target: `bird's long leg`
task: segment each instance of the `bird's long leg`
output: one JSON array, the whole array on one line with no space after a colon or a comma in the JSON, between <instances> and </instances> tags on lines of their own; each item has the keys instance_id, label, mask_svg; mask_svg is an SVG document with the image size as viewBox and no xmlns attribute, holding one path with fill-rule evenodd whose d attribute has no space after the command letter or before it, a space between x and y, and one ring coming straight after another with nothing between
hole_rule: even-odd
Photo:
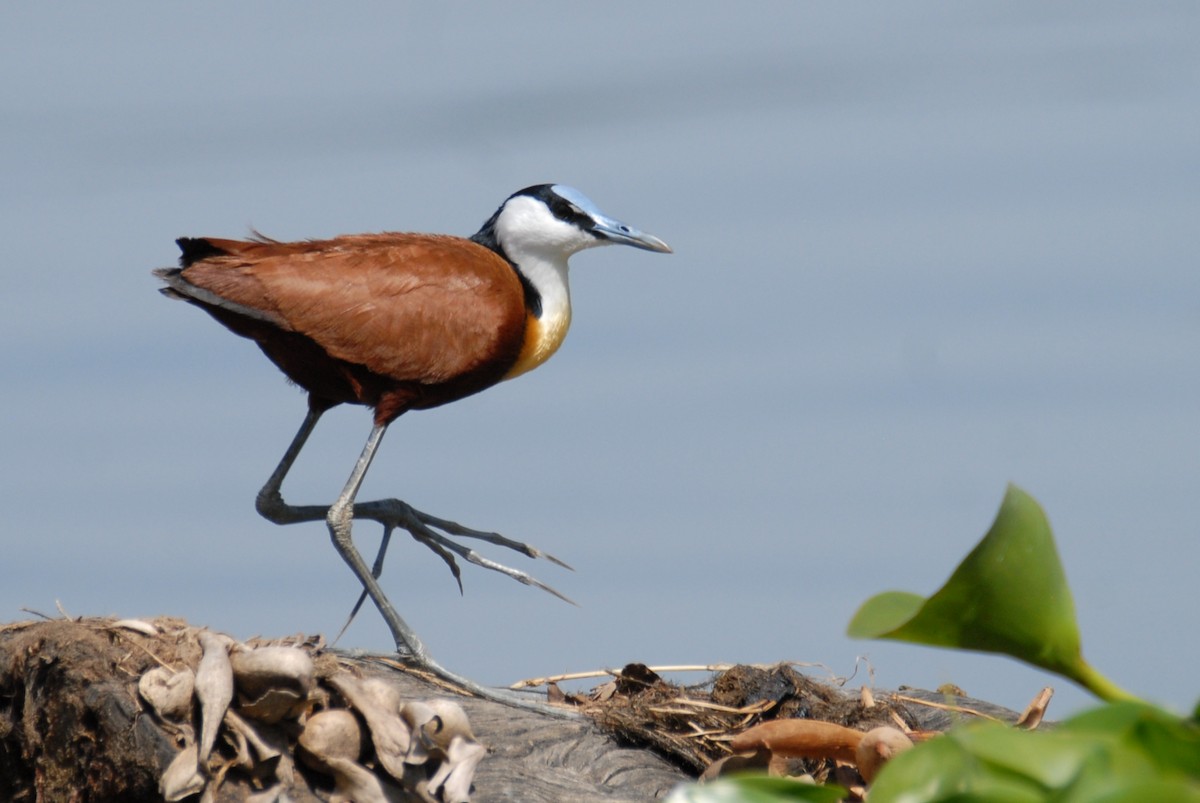
<instances>
[{"instance_id":1,"label":"bird's long leg","mask_svg":"<svg viewBox=\"0 0 1200 803\"><path fill-rule=\"evenodd\" d=\"M353 516L361 520L372 520L384 525L385 535L376 558L373 576L378 579L390 539L390 531L398 525L445 560L457 578L458 574L451 552L480 567L504 574L524 584L540 588L571 603L569 598L525 572L490 560L448 538L433 527L453 535L481 540L511 549L532 558L543 558L566 568L572 568L561 560L530 545L507 538L497 533L474 530L454 522L428 515L395 498L356 503ZM328 507L316 505L289 505L283 499L280 487L321 416L328 408L316 400L310 400L309 411L280 462L257 496L256 508L263 517L279 525L325 520L329 511ZM363 601L361 596L355 612Z\"/></svg>"},{"instance_id":2,"label":"bird's long leg","mask_svg":"<svg viewBox=\"0 0 1200 803\"><path fill-rule=\"evenodd\" d=\"M321 520L326 517L329 508L321 506L289 506L282 498L281 487L285 478L322 415L329 408L310 402L309 409L304 420L278 465L259 492L256 499L256 508L260 515L276 524L287 524Z\"/></svg>"},{"instance_id":3,"label":"bird's long leg","mask_svg":"<svg viewBox=\"0 0 1200 803\"><path fill-rule=\"evenodd\" d=\"M392 524L385 524L380 546L371 569L372 575L378 580L381 575L385 556L394 528ZM359 596L341 629L332 641L330 645L336 645L355 618L367 598L368 594L364 588Z\"/></svg>"},{"instance_id":4,"label":"bird's long leg","mask_svg":"<svg viewBox=\"0 0 1200 803\"><path fill-rule=\"evenodd\" d=\"M380 612L392 633L398 650L409 655L419 664L428 665L433 662L424 645L388 600L377 580L352 542L352 522L354 514L354 500L388 424L376 424L372 429L361 454L339 497L328 509L326 519L334 547L354 573Z\"/></svg>"},{"instance_id":5,"label":"bird's long leg","mask_svg":"<svg viewBox=\"0 0 1200 803\"><path fill-rule=\"evenodd\" d=\"M569 714L507 691L489 688L447 670L434 660L423 643L390 603L372 572L353 543L352 534L355 498L388 424L376 424L372 429L361 454L340 496L328 510L326 519L335 548L357 577L391 629L398 650L407 655L413 662L435 674L487 699L555 715L570 716Z\"/></svg>"},{"instance_id":6,"label":"bird's long leg","mask_svg":"<svg viewBox=\"0 0 1200 803\"><path fill-rule=\"evenodd\" d=\"M357 504L353 501L386 426L375 426L341 496L334 506L289 505L282 498L280 487L321 416L328 407L310 399L309 411L280 462L258 494L256 507L261 515L278 525L325 520L339 552L363 584L365 597L369 595L379 608L393 634L399 650L410 655L414 662L438 676L484 698L556 716L566 716L570 714L510 692L489 688L453 673L436 663L419 639L386 598L377 582L392 528L400 525L457 569L439 541L448 541L445 536L429 531L423 521L428 520L435 525L453 525L445 529L469 537L491 536L496 534L477 533L419 512L397 498ZM386 530L373 570L369 570L349 538L351 521L354 517L380 522ZM557 593L522 572L486 561L460 545L449 542L467 560ZM542 556L542 552L518 542L511 542L516 550L533 557ZM335 508L345 534L346 552L333 523ZM508 539L497 536L483 539L508 546Z\"/></svg>"},{"instance_id":7,"label":"bird's long leg","mask_svg":"<svg viewBox=\"0 0 1200 803\"><path fill-rule=\"evenodd\" d=\"M352 543L351 524L354 499L386 428L386 424L374 427L349 479L337 501L331 507L287 505L282 498L281 489L282 483L326 408L310 402L308 413L280 462L258 495L256 505L261 515L278 524L294 523L324 518L329 526L335 548L356 575L379 609L392 632L398 649L409 654L421 665L433 663L424 645L391 604L377 582L378 569L373 575ZM382 555L376 560L381 570Z\"/></svg>"}]
</instances>

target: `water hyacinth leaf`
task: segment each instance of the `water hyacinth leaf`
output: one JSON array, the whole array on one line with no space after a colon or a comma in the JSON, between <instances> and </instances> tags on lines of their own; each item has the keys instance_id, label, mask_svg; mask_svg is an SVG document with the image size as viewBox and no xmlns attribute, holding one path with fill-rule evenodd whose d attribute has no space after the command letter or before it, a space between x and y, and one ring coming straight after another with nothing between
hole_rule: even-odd
<instances>
[{"instance_id":1,"label":"water hyacinth leaf","mask_svg":"<svg viewBox=\"0 0 1200 803\"><path fill-rule=\"evenodd\" d=\"M957 729L905 752L888 763L871 789L871 802L918 801L925 803L969 799L1004 800L1054 800L1083 803L1094 801L1200 800L1200 730L1160 710L1140 703L1116 703L1075 717L1050 732L1030 732L989 722Z\"/></svg>"},{"instance_id":2,"label":"water hyacinth leaf","mask_svg":"<svg viewBox=\"0 0 1200 803\"><path fill-rule=\"evenodd\" d=\"M1144 761L1152 774L1161 778L1180 773L1197 783L1196 791L1200 794L1200 725L1192 720L1181 719L1156 707L1135 702L1121 702L1081 713L1062 723L1061 731L1093 738L1109 738L1121 743L1126 753Z\"/></svg>"},{"instance_id":3,"label":"water hyacinth leaf","mask_svg":"<svg viewBox=\"0 0 1200 803\"><path fill-rule=\"evenodd\" d=\"M1027 777L1011 775L988 767L974 755L969 747L949 734L918 745L889 762L871 786L870 803L947 803L951 801L984 800L1000 803L1045 803L1045 789Z\"/></svg>"},{"instance_id":4,"label":"water hyacinth leaf","mask_svg":"<svg viewBox=\"0 0 1200 803\"><path fill-rule=\"evenodd\" d=\"M869 599L854 616L848 628L848 635L859 638L882 638L1004 654L1066 676L1109 700L1130 697L1101 677L1083 661L1074 605L1047 518L1039 504L1023 490L1010 485L991 529L952 574L943 587L927 599L905 592L888 592Z\"/></svg>"},{"instance_id":5,"label":"water hyacinth leaf","mask_svg":"<svg viewBox=\"0 0 1200 803\"><path fill-rule=\"evenodd\" d=\"M926 602L926 598L914 593L898 591L889 591L874 596L860 607L848 628L848 635L857 638L880 638L899 629L915 617Z\"/></svg>"},{"instance_id":6,"label":"water hyacinth leaf","mask_svg":"<svg viewBox=\"0 0 1200 803\"><path fill-rule=\"evenodd\" d=\"M733 776L704 784L691 783L677 787L664 799L664 803L786 803L790 801L806 801L810 803L837 803L849 793L845 788L831 784L820 786L786 778L749 774Z\"/></svg>"}]
</instances>

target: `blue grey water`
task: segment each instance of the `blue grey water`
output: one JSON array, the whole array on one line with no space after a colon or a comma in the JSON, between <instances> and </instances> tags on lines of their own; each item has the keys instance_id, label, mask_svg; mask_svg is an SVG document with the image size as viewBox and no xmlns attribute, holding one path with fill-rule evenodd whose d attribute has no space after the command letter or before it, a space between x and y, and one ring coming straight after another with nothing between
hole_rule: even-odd
<instances>
[{"instance_id":1,"label":"blue grey water","mask_svg":"<svg viewBox=\"0 0 1200 803\"><path fill-rule=\"evenodd\" d=\"M889 588L931 593L987 528L1010 480L1032 492L1048 509L1079 612L1086 656L1120 684L1182 710L1196 702L1200 620L1194 584L1200 553L1200 7L1192 3L812 4L509 3L465 9L386 3L320 5L264 4L7 4L0 12L0 283L0 622L63 605L71 614L176 615L239 635L336 632L358 590L318 524L278 529L255 515L252 498L302 419L305 401L257 351L194 309L162 299L148 270L174 262L176 235L242 236L252 227L279 239L390 229L470 234L512 190L549 180L578 186L609 213L670 242L672 257L621 248L586 252L573 260L574 328L561 352L541 370L461 403L401 418L387 435L362 497L398 495L428 511L532 541L579 569L534 565L538 575L581 603L578 609L479 569L467 569L462 597L442 564L424 548L398 538L383 584L444 664L488 682L625 664L808 661L860 682L933 686L946 682L1019 709L1045 684L1059 688L1052 715L1087 704L1084 692L1010 660L846 638L843 629L862 599ZM295 502L330 500L340 488L370 427L361 408L328 415L284 490ZM342 644L386 650L388 632L368 608ZM362 526L359 539L371 550L378 528Z\"/></svg>"}]
</instances>

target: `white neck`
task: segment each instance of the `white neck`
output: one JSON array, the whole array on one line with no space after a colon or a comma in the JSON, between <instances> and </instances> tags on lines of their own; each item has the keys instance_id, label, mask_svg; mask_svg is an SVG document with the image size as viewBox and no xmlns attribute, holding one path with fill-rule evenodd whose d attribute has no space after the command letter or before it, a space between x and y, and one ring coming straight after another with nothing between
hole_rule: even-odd
<instances>
[{"instance_id":1,"label":"white neck","mask_svg":"<svg viewBox=\"0 0 1200 803\"><path fill-rule=\"evenodd\" d=\"M571 310L568 279L568 267L566 259L550 260L527 257L518 268L534 287L541 299L540 315L527 321L525 340L520 356L504 378L510 379L539 366L555 353L564 340L571 321Z\"/></svg>"},{"instance_id":2,"label":"white neck","mask_svg":"<svg viewBox=\"0 0 1200 803\"><path fill-rule=\"evenodd\" d=\"M517 196L508 200L497 217L495 228L496 238L507 256L532 285L541 298L540 315L528 322L524 347L518 360L506 377L510 378L538 366L555 352L565 337L571 318L567 260L572 254L604 242L572 225L554 217L543 202L525 196Z\"/></svg>"},{"instance_id":3,"label":"white neck","mask_svg":"<svg viewBox=\"0 0 1200 803\"><path fill-rule=\"evenodd\" d=\"M539 317L544 324L549 325L555 321L564 320L569 323L571 312L569 281L569 266L566 259L554 260L527 255L518 263L518 270L527 278L541 298L541 312Z\"/></svg>"}]
</instances>

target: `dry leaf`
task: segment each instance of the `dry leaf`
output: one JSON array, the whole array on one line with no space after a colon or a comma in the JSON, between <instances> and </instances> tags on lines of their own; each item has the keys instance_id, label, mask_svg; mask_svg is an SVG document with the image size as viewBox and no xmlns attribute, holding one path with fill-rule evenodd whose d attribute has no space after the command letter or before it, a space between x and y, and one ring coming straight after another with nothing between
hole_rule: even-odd
<instances>
[{"instance_id":1,"label":"dry leaf","mask_svg":"<svg viewBox=\"0 0 1200 803\"><path fill-rule=\"evenodd\" d=\"M467 803L476 768L487 752L485 746L473 740L460 736L454 736L445 750L445 756L441 764L429 781L429 790L435 794L440 791L443 803Z\"/></svg>"},{"instance_id":2,"label":"dry leaf","mask_svg":"<svg viewBox=\"0 0 1200 803\"><path fill-rule=\"evenodd\" d=\"M191 669L187 668L177 672L165 667L160 666L151 669L144 673L139 680L138 687L139 694L154 710L160 718L165 720L186 721L191 715L195 676Z\"/></svg>"},{"instance_id":3,"label":"dry leaf","mask_svg":"<svg viewBox=\"0 0 1200 803\"><path fill-rule=\"evenodd\" d=\"M159 632L158 628L151 623L143 620L133 619L122 619L112 623L110 627L130 630L149 637L157 636Z\"/></svg>"},{"instance_id":4,"label":"dry leaf","mask_svg":"<svg viewBox=\"0 0 1200 803\"><path fill-rule=\"evenodd\" d=\"M325 770L328 758L339 758L357 762L362 754L364 737L359 720L351 711L344 709L331 709L315 714L309 718L298 740L299 746L305 751L300 754L307 764L315 769ZM309 761L309 757L313 758L317 763Z\"/></svg>"},{"instance_id":5,"label":"dry leaf","mask_svg":"<svg viewBox=\"0 0 1200 803\"><path fill-rule=\"evenodd\" d=\"M382 681L364 682L356 679L347 673L341 673L328 680L364 718L379 760L386 771L399 781L403 779L405 757L409 751L412 741L409 729L401 719L399 710L395 706L398 696L394 688Z\"/></svg>"},{"instance_id":6,"label":"dry leaf","mask_svg":"<svg viewBox=\"0 0 1200 803\"><path fill-rule=\"evenodd\" d=\"M425 792L433 797L439 794L445 803L462 803L469 800L469 792L477 766L486 754L486 747L475 740L466 713L458 704L448 700L437 699L426 702L407 702L401 709L401 716L414 735L405 762L414 765L435 761L440 762L425 786Z\"/></svg>"},{"instance_id":7,"label":"dry leaf","mask_svg":"<svg viewBox=\"0 0 1200 803\"><path fill-rule=\"evenodd\" d=\"M355 762L341 758L330 758L327 764L334 777L336 786L335 792L330 798L331 803L403 803L407 798L402 789L380 777Z\"/></svg>"},{"instance_id":8,"label":"dry leaf","mask_svg":"<svg viewBox=\"0 0 1200 803\"><path fill-rule=\"evenodd\" d=\"M740 753L726 756L711 763L700 776L700 781L708 781L729 773L752 771L765 771L769 764L771 757L770 751L763 748L750 753Z\"/></svg>"},{"instance_id":9,"label":"dry leaf","mask_svg":"<svg viewBox=\"0 0 1200 803\"><path fill-rule=\"evenodd\" d=\"M855 762L855 749L863 736L861 732L832 723L815 720L797 719L783 719L762 723L732 738L730 745L734 752L746 752L765 747L777 756L834 759L850 762Z\"/></svg>"},{"instance_id":10,"label":"dry leaf","mask_svg":"<svg viewBox=\"0 0 1200 803\"><path fill-rule=\"evenodd\" d=\"M197 750L197 759L200 764L206 763L213 747L220 726L233 696L233 673L227 649L230 640L207 631L200 631L198 637L204 651L196 671L195 682L195 694L200 703L202 727Z\"/></svg>"},{"instance_id":11,"label":"dry leaf","mask_svg":"<svg viewBox=\"0 0 1200 803\"><path fill-rule=\"evenodd\" d=\"M1041 691L1027 707L1016 722L1016 726L1031 730L1036 729L1043 719L1054 691L1052 687L1045 687Z\"/></svg>"},{"instance_id":12,"label":"dry leaf","mask_svg":"<svg viewBox=\"0 0 1200 803\"><path fill-rule=\"evenodd\" d=\"M296 647L282 646L268 646L254 649L237 649L232 652L230 659L238 691L252 701L273 690L282 689L291 690L306 698L316 684L313 658L307 651Z\"/></svg>"},{"instance_id":13,"label":"dry leaf","mask_svg":"<svg viewBox=\"0 0 1200 803\"><path fill-rule=\"evenodd\" d=\"M863 779L870 783L885 763L895 755L912 747L913 743L909 736L897 729L889 726L875 728L864 734L856 749L856 762Z\"/></svg>"},{"instance_id":14,"label":"dry leaf","mask_svg":"<svg viewBox=\"0 0 1200 803\"><path fill-rule=\"evenodd\" d=\"M173 803L195 794L205 788L206 780L199 770L197 758L197 749L195 744L189 744L179 752L160 778L159 787L164 799Z\"/></svg>"},{"instance_id":15,"label":"dry leaf","mask_svg":"<svg viewBox=\"0 0 1200 803\"><path fill-rule=\"evenodd\" d=\"M286 734L276 729L247 721L231 710L226 713L225 722L227 726L243 737L253 750L257 759L254 763L256 769L269 762L276 762L272 774L286 789L291 788L294 783L294 763Z\"/></svg>"}]
</instances>

